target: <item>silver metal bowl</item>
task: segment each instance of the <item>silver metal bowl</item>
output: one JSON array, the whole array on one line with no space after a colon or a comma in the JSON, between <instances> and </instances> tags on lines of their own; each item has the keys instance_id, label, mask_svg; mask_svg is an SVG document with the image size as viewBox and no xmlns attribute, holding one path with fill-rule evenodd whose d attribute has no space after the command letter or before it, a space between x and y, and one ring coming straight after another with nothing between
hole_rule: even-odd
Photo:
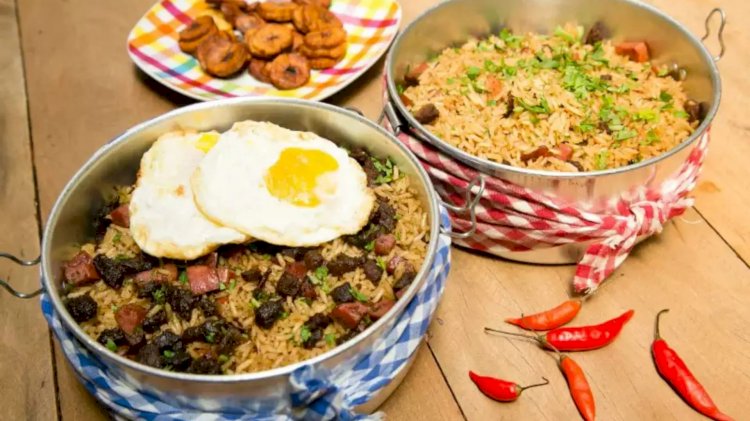
<instances>
[{"instance_id":1,"label":"silver metal bowl","mask_svg":"<svg viewBox=\"0 0 750 421\"><path fill-rule=\"evenodd\" d=\"M448 0L426 11L408 25L395 41L386 61L388 100L384 113L396 131L406 131L431 144L450 156L484 173L545 194L565 205L570 205L596 212L605 211L613 199L638 186L658 186L679 168L689 154L690 146L707 131L718 109L721 89L719 73L715 64L725 52L721 34L726 20L722 9L714 9L706 18L706 39L709 33L709 21L715 12L720 15L719 38L722 50L715 58L699 40L677 21L650 5L630 0ZM407 67L423 62L445 48L462 44L471 37L482 37L506 27L516 32L533 32L550 33L556 26L572 21L590 28L598 20L611 30L612 40L636 39L648 41L653 62L680 66L686 73L684 84L688 96L702 104L706 111L705 116L696 131L678 146L667 153L629 166L594 172L568 173L514 167L476 157L453 146L431 133L411 115L399 97L396 84L403 80ZM574 243L557 247L521 252L507 252L501 257L535 263L573 263L579 260L588 243Z\"/></svg>"},{"instance_id":2,"label":"silver metal bowl","mask_svg":"<svg viewBox=\"0 0 750 421\"><path fill-rule=\"evenodd\" d=\"M43 287L48 294L65 327L87 348L107 364L114 374L139 389L149 391L169 403L205 410L215 410L218 405L250 409L257 409L289 399L289 376L296 369L305 365L324 375L334 368L340 370L355 362L385 332L391 328L422 284L433 262L440 230L438 204L430 180L413 155L397 140L379 126L354 112L326 104L297 100L250 98L239 98L197 104L176 110L131 128L98 150L71 179L58 198L47 221L44 232L41 256ZM269 121L291 129L312 131L345 147L363 146L376 156L390 156L411 181L427 214L430 231L427 255L415 280L404 296L388 314L355 338L328 352L309 360L267 371L237 375L210 376L171 372L143 365L111 352L84 333L64 307L61 295L61 265L76 252L76 245L93 239L91 222L94 211L102 205L104 193L116 185L133 183L143 154L161 134L176 129L228 130L234 122L248 119ZM23 298L31 295L15 293Z\"/></svg>"}]
</instances>

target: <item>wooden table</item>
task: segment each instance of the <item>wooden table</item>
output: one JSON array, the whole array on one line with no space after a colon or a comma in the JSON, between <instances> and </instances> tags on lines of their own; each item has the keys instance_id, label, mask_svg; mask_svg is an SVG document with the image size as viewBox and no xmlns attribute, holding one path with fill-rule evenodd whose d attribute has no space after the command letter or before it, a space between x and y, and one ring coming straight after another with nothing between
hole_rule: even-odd
<instances>
[{"instance_id":1,"label":"wooden table","mask_svg":"<svg viewBox=\"0 0 750 421\"><path fill-rule=\"evenodd\" d=\"M699 419L655 373L649 352L654 314L659 308L672 308L661 330L728 414L746 418L750 407L750 237L749 208L750 152L750 79L745 75L750 65L750 28L743 19L750 16L750 3L740 0L659 0L655 3L699 35L703 33L704 18L711 8L722 5L730 19L726 32L727 54L719 65L724 86L721 110L713 125L711 150L697 190L696 207L668 224L663 233L639 246L614 277L614 282L588 303L575 323L592 323L634 307L636 314L616 343L605 349L575 356L590 378L601 420L659 419ZM104 142L135 124L192 101L170 92L134 69L124 49L127 32L154 0L109 1L73 0L0 0L0 237L0 248L31 258L39 253L39 231L62 187L78 167ZM504 316L550 307L567 296L573 266L534 266L493 259L456 249L446 292L416 363L400 388L381 408L393 419L578 419L576 411L554 360L529 344L482 334L483 325L499 325ZM0 419L104 419L106 414L78 382L45 325L37 300L22 302L0 292ZM546 375L552 381L548 387L531 390L516 404L497 404L483 397L467 378L469 368L529 384ZM358 106L372 119L380 112L380 64L330 102ZM18 268L5 261L0 262L0 277L30 291L38 286L37 270ZM405 24L434 0L403 1Z\"/></svg>"}]
</instances>

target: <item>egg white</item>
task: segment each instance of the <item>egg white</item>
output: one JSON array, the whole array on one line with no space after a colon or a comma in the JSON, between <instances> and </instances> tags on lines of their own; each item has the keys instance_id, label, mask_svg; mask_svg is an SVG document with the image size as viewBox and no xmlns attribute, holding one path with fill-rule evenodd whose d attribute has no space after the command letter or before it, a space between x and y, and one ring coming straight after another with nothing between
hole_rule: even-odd
<instances>
[{"instance_id":1,"label":"egg white","mask_svg":"<svg viewBox=\"0 0 750 421\"><path fill-rule=\"evenodd\" d=\"M191 260L206 254L227 243L242 243L250 240L248 236L230 228L220 226L205 218L195 205L190 180L195 169L205 155L205 150L211 147L211 142L207 145L202 134L194 132L177 132L163 134L143 156L136 184L129 207L130 213L130 230L135 241L143 251L153 256L177 259ZM218 136L217 132L210 132L208 136Z\"/></svg>"},{"instance_id":2,"label":"egg white","mask_svg":"<svg viewBox=\"0 0 750 421\"><path fill-rule=\"evenodd\" d=\"M293 131L265 122L246 121L237 123L227 132L223 133L219 141L200 163L191 180L196 203L205 216L219 224L233 228L252 237L272 244L297 247L318 245L344 235L358 232L367 222L375 202L375 195L367 185L367 177L359 164L348 156L347 152L332 142L313 133ZM273 196L267 189L264 177L270 167L275 164L282 151L290 147L316 149L324 152L336 160L339 168L318 177L315 192L320 200L319 205L310 207L298 206Z\"/></svg>"}]
</instances>

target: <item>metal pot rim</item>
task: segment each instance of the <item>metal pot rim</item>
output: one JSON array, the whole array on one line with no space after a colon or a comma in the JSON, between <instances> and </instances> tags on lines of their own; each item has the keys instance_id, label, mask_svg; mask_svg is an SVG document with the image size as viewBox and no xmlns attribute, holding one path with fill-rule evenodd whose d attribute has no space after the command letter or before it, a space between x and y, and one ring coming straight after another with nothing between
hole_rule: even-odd
<instances>
[{"instance_id":1,"label":"metal pot rim","mask_svg":"<svg viewBox=\"0 0 750 421\"><path fill-rule=\"evenodd\" d=\"M65 328L73 333L77 340L84 344L87 348L110 363L114 362L141 373L159 377L201 383L224 383L245 382L287 376L302 366L314 366L321 362L340 354L355 346L392 319L398 314L400 316L426 280L427 275L433 264L437 249L440 232L440 215L437 203L436 194L426 173L412 153L390 133L375 123L355 112L324 103L295 99L254 97L244 97L218 100L194 104L176 109L136 125L114 138L99 149L83 164L66 185L58 197L48 217L43 236L41 260L42 283L62 321ZM167 371L144 365L119 355L110 351L87 335L79 325L74 321L65 308L58 290L54 285L53 278L57 270L51 267L51 245L49 241L54 227L59 223L58 218L62 208L66 206L70 192L92 165L116 146L127 141L130 136L151 126L185 113L207 108L222 107L250 103L275 103L325 109L329 112L337 113L362 123L378 131L393 143L413 162L417 172L416 177L418 182L426 187L429 206L427 210L431 216L430 235L426 257L414 281L406 292L404 299L400 299L387 315L374 323L353 339L313 358L273 369L251 373L223 375L200 375Z\"/></svg>"},{"instance_id":2,"label":"metal pot rim","mask_svg":"<svg viewBox=\"0 0 750 421\"><path fill-rule=\"evenodd\" d=\"M692 144L707 131L718 110L721 97L721 82L716 62L724 53L723 40L721 54L715 60L703 43L698 39L680 23L654 6L634 0L617 0L659 16L678 29L700 53L704 61L709 64L712 90L713 90L713 103L702 122L691 135L674 148L662 154L634 164L605 170L581 172L561 172L517 167L487 160L468 153L446 142L434 135L413 117L400 99L394 78L394 58L404 37L420 22L429 18L432 13L454 2L454 0L448 0L439 3L424 11L404 28L394 41L388 53L385 65L388 102L396 107L399 117L406 120L406 125L424 140L435 146L445 153L479 170L489 169L491 173L504 172L555 179L572 179L600 177L623 173L649 166L668 158ZM707 16L707 24L713 12Z\"/></svg>"}]
</instances>

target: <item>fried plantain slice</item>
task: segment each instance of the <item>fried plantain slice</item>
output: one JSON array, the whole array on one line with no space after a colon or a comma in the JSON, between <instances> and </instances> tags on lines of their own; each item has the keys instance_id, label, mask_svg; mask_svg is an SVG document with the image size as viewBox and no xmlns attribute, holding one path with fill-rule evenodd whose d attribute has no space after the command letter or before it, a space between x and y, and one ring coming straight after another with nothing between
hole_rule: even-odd
<instances>
[{"instance_id":1,"label":"fried plantain slice","mask_svg":"<svg viewBox=\"0 0 750 421\"><path fill-rule=\"evenodd\" d=\"M179 38L178 43L181 50L192 55L197 49L203 40L212 35L218 33L218 29L213 20L210 16L200 16L179 33Z\"/></svg>"},{"instance_id":2,"label":"fried plantain slice","mask_svg":"<svg viewBox=\"0 0 750 421\"><path fill-rule=\"evenodd\" d=\"M257 7L258 14L265 20L276 22L288 22L292 21L293 14L294 10L298 8L298 4L291 2L278 2L261 2Z\"/></svg>"},{"instance_id":3,"label":"fried plantain slice","mask_svg":"<svg viewBox=\"0 0 750 421\"><path fill-rule=\"evenodd\" d=\"M270 58L289 48L292 44L293 40L293 30L288 27L278 24L266 24L258 29L249 31L245 35L245 39L250 52L254 57L265 58Z\"/></svg>"},{"instance_id":4,"label":"fried plantain slice","mask_svg":"<svg viewBox=\"0 0 750 421\"><path fill-rule=\"evenodd\" d=\"M292 21L297 29L303 33L318 31L331 26L343 27L342 23L334 14L324 7L313 5L305 5L299 7L293 14Z\"/></svg>"},{"instance_id":5,"label":"fried plantain slice","mask_svg":"<svg viewBox=\"0 0 750 421\"><path fill-rule=\"evenodd\" d=\"M314 58L308 59L309 64L312 69L321 70L331 68L335 66L342 58L336 59L322 57L324 58Z\"/></svg>"},{"instance_id":6,"label":"fried plantain slice","mask_svg":"<svg viewBox=\"0 0 750 421\"><path fill-rule=\"evenodd\" d=\"M321 30L307 33L305 36L304 41L305 45L313 49L330 48L338 46L346 41L346 31L341 27L335 26L331 26Z\"/></svg>"},{"instance_id":7,"label":"fried plantain slice","mask_svg":"<svg viewBox=\"0 0 750 421\"><path fill-rule=\"evenodd\" d=\"M267 68L269 76L273 85L279 89L285 90L298 88L303 85L309 80L310 74L310 69L308 61L304 56L294 53L282 54L277 57L269 64Z\"/></svg>"},{"instance_id":8,"label":"fried plantain slice","mask_svg":"<svg viewBox=\"0 0 750 421\"><path fill-rule=\"evenodd\" d=\"M300 5L313 5L322 7L326 8L330 8L331 0L292 0L296 3Z\"/></svg>"},{"instance_id":9,"label":"fried plantain slice","mask_svg":"<svg viewBox=\"0 0 750 421\"><path fill-rule=\"evenodd\" d=\"M272 83L268 73L268 66L270 62L265 60L257 59L253 58L250 62L248 69L250 75L259 81L265 83Z\"/></svg>"},{"instance_id":10,"label":"fried plantain slice","mask_svg":"<svg viewBox=\"0 0 750 421\"><path fill-rule=\"evenodd\" d=\"M237 17L234 21L234 26L240 33L244 34L248 31L258 29L267 23L261 17L254 13L246 14L243 13Z\"/></svg>"},{"instance_id":11,"label":"fried plantain slice","mask_svg":"<svg viewBox=\"0 0 750 421\"><path fill-rule=\"evenodd\" d=\"M334 59L338 60L345 56L347 49L346 43L342 43L332 48L321 48L317 49L311 48L306 44L300 48L300 52L304 55L309 58L327 58Z\"/></svg>"},{"instance_id":12,"label":"fried plantain slice","mask_svg":"<svg viewBox=\"0 0 750 421\"><path fill-rule=\"evenodd\" d=\"M240 71L246 63L248 58L248 54L246 46L242 43L235 40L233 35L226 32L222 32L209 37L201 43L197 50L197 54L198 60L202 68L208 73L217 77L228 77Z\"/></svg>"},{"instance_id":13,"label":"fried plantain slice","mask_svg":"<svg viewBox=\"0 0 750 421\"><path fill-rule=\"evenodd\" d=\"M304 44L304 36L300 33L294 30L293 35L293 41L291 49L292 52L299 52L299 51Z\"/></svg>"}]
</instances>

